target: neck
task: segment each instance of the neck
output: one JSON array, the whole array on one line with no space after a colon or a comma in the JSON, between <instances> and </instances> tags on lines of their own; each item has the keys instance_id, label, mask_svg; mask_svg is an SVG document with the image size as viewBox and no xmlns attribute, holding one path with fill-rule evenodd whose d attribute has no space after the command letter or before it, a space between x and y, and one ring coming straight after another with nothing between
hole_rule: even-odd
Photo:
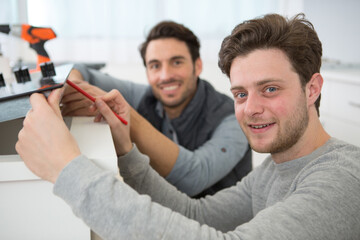
<instances>
[{"instance_id":1,"label":"neck","mask_svg":"<svg viewBox=\"0 0 360 240\"><path fill-rule=\"evenodd\" d=\"M318 148L325 144L330 138L330 136L324 129L317 115L315 116L313 115L309 120L309 124L303 135L295 145L285 151L279 153L271 154L272 158L275 163L281 163L289 161L308 155Z\"/></svg>"},{"instance_id":2,"label":"neck","mask_svg":"<svg viewBox=\"0 0 360 240\"><path fill-rule=\"evenodd\" d=\"M169 118L170 119L174 119L180 116L183 111L193 98L196 92L196 90L182 102L179 104L175 106L167 106L163 105L164 110Z\"/></svg>"},{"instance_id":3,"label":"neck","mask_svg":"<svg viewBox=\"0 0 360 240\"><path fill-rule=\"evenodd\" d=\"M184 104L179 105L181 106L171 107L164 106L164 110L167 115L169 119L173 119L179 117L184 109L187 105L186 103L186 105Z\"/></svg>"}]
</instances>

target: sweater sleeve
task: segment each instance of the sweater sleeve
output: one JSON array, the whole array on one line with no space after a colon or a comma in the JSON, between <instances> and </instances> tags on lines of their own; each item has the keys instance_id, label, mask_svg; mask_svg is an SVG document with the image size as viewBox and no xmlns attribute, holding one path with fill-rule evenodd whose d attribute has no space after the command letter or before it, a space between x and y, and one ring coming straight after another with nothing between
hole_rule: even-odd
<instances>
[{"instance_id":1,"label":"sweater sleeve","mask_svg":"<svg viewBox=\"0 0 360 240\"><path fill-rule=\"evenodd\" d=\"M84 156L80 156L72 161L61 173L54 187L54 193L64 199L71 207L75 215L79 217L95 232L104 239L162 239L169 235L177 234L179 236L171 239L181 239L183 229L178 227L182 222L183 217L173 212L169 209L152 202L149 196L138 194L127 185L116 178L112 173L104 171L98 167ZM196 229L200 228L200 224L194 221L190 221L191 228ZM173 225L172 229L170 229L170 225ZM216 232L213 228L211 231Z\"/></svg>"},{"instance_id":2,"label":"sweater sleeve","mask_svg":"<svg viewBox=\"0 0 360 240\"><path fill-rule=\"evenodd\" d=\"M120 175L123 177L124 181L141 194L146 194L151 196L153 201L171 209L199 222L214 227L219 230L226 231L232 230L241 223L243 223L251 219L252 215L251 204L251 198L248 191L249 187L244 183L240 183L236 186L219 192L213 196L208 196L202 199L193 199L181 192L175 187L169 183L150 167L148 157L140 153L137 148L135 148L126 155L119 158L118 163L120 170ZM233 208L241 207L245 210L233 215ZM232 196L235 191L242 201L236 201Z\"/></svg>"},{"instance_id":3,"label":"sweater sleeve","mask_svg":"<svg viewBox=\"0 0 360 240\"><path fill-rule=\"evenodd\" d=\"M235 186L203 199L197 200L190 199L184 194L177 192L171 184L165 185L161 178L148 167L148 159L135 148L119 160L120 168L124 178L136 191L116 178L113 173L102 170L84 156L80 156L67 165L60 174L54 186L54 193L63 198L72 208L74 213L84 220L86 224L104 239L239 239L296 239L356 239L360 233L358 213L360 209L358 202L359 192L359 175L350 175L339 166L321 166L313 171L306 172L297 180L298 184L283 200L265 208L253 217L251 211L251 184L262 172L256 169ZM145 191L151 195L144 195Z\"/></svg>"},{"instance_id":4,"label":"sweater sleeve","mask_svg":"<svg viewBox=\"0 0 360 240\"><path fill-rule=\"evenodd\" d=\"M243 157L248 149L248 143L245 136L240 127L234 115L230 115L221 122L214 132L211 138L196 150L192 151L180 146L180 151L176 162L172 170L166 179L180 190L186 193L190 196L194 196L211 186L228 174Z\"/></svg>"},{"instance_id":5,"label":"sweater sleeve","mask_svg":"<svg viewBox=\"0 0 360 240\"><path fill-rule=\"evenodd\" d=\"M54 193L64 199L71 207L75 215L82 219L91 229L104 239L185 239L217 239L222 234L214 228L206 226L201 226L199 222L189 219L170 209L151 201L151 198L147 195L140 195L126 184L118 179L113 173L104 171L84 156L79 156L64 168L57 180L54 186Z\"/></svg>"}]
</instances>

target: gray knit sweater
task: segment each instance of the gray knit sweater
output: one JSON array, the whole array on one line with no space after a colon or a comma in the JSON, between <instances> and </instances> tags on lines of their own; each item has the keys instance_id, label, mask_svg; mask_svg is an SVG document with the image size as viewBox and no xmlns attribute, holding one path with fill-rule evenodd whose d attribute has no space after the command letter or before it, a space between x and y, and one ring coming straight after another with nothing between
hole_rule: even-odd
<instances>
[{"instance_id":1,"label":"gray knit sweater","mask_svg":"<svg viewBox=\"0 0 360 240\"><path fill-rule=\"evenodd\" d=\"M143 155L134 147L132 151L119 159L121 174L128 185L116 179L114 175L99 168L84 156L78 157L65 167L54 186L54 193L64 199L72 208L75 214L81 218L104 239L265 239L327 239L360 239L360 148L332 138L326 144L307 156L280 164L275 164L270 157L235 186L203 199L195 200L178 191L149 167L147 157Z\"/></svg>"}]
</instances>

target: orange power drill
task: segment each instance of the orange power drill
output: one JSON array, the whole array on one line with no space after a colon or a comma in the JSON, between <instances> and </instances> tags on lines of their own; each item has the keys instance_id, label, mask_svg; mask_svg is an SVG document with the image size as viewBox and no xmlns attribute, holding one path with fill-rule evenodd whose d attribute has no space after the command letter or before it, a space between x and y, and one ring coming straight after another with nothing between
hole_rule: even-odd
<instances>
[{"instance_id":1,"label":"orange power drill","mask_svg":"<svg viewBox=\"0 0 360 240\"><path fill-rule=\"evenodd\" d=\"M39 70L41 63L50 61L49 55L47 53L44 47L45 41L56 38L56 34L51 28L37 27L26 24L16 25L11 25L5 24L7 25L0 25L0 32L19 37L25 41L29 42L31 48L35 50L37 54L37 65L36 69Z\"/></svg>"}]
</instances>

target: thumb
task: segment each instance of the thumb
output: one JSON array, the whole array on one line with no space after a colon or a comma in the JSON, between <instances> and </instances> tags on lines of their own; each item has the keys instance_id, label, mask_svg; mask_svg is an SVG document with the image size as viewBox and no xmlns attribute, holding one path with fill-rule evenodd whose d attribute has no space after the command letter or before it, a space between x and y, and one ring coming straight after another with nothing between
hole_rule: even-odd
<instances>
[{"instance_id":1,"label":"thumb","mask_svg":"<svg viewBox=\"0 0 360 240\"><path fill-rule=\"evenodd\" d=\"M97 108L101 114L106 120L110 126L114 126L119 123L119 121L112 110L111 109L102 99L98 98L96 98L95 104Z\"/></svg>"},{"instance_id":2,"label":"thumb","mask_svg":"<svg viewBox=\"0 0 360 240\"><path fill-rule=\"evenodd\" d=\"M33 110L41 109L42 108L46 108L48 104L47 105L46 99L44 95L39 93L33 93L30 97L30 103L32 107Z\"/></svg>"},{"instance_id":3,"label":"thumb","mask_svg":"<svg viewBox=\"0 0 360 240\"><path fill-rule=\"evenodd\" d=\"M48 97L48 102L53 111L55 112L58 117L61 117L61 111L59 105L62 96L63 90L60 88L53 90Z\"/></svg>"}]
</instances>

